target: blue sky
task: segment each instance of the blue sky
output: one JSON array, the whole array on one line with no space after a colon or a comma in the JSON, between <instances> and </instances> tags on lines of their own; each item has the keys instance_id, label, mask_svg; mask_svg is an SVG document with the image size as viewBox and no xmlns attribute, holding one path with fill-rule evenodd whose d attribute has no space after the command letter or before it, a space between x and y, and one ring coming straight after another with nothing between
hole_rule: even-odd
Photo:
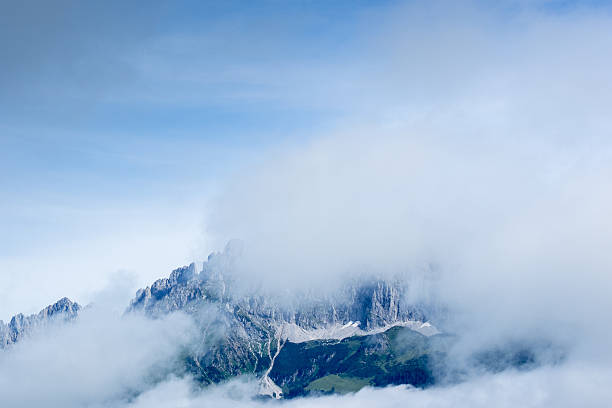
<instances>
[{"instance_id":1,"label":"blue sky","mask_svg":"<svg viewBox=\"0 0 612 408\"><path fill-rule=\"evenodd\" d=\"M351 57L359 32L356 15L381 8L364 2L355 7L339 3L263 2L256 6L234 2L144 2L127 6L120 2L108 2L102 7L67 1L51 4L42 2L6 3L1 35L4 60L1 77L0 112L2 190L11 200L44 198L80 200L88 196L111 201L152 196L165 189L179 193L217 175L245 154L284 140L301 139L342 113L342 107L322 106L310 100L307 90L292 85L298 70ZM298 91L305 94L294 97L288 94Z\"/></svg>"},{"instance_id":2,"label":"blue sky","mask_svg":"<svg viewBox=\"0 0 612 408\"><path fill-rule=\"evenodd\" d=\"M329 130L364 119L386 122L389 112L430 105L454 92L456 84L444 81L444 67L432 65L426 70L412 72L413 82L390 80L401 75L396 58L410 49L388 56L402 41L389 33L396 29L411 30L404 18L419 22L412 36L427 34L426 26L442 26L452 19L468 21L505 41L533 15L571 16L582 13L609 15L609 2L525 1L456 3L445 2L355 1L171 2L106 2L98 4L67 0L50 3L41 1L3 2L0 21L0 319L22 310L31 312L64 295L86 299L106 284L116 270L135 272L137 286L167 273L167 269L205 256L212 248L203 236L207 201L223 180L263 158L265 152L287 146L302 146ZM430 68L441 81L429 81ZM417 55L436 58L421 49Z\"/></svg>"},{"instance_id":3,"label":"blue sky","mask_svg":"<svg viewBox=\"0 0 612 408\"><path fill-rule=\"evenodd\" d=\"M204 229L201 221L206 199L221 178L236 171L272 146L302 142L343 114L343 107L320 104L309 95L308 78L303 73L311 67L324 74L325 66L354 58L365 14L384 9L387 3L265 2L254 4L247 2L104 2L104 6L76 1L44 2L3 2L0 20L0 89L0 267L0 319L22 310L30 313L61 295L85 298L105 284L110 273L122 269L137 273L141 285L194 258L203 259L210 248L196 242ZM144 235L159 237L147 244ZM115 247L133 247L118 254ZM168 253L163 261L156 252Z\"/></svg>"}]
</instances>

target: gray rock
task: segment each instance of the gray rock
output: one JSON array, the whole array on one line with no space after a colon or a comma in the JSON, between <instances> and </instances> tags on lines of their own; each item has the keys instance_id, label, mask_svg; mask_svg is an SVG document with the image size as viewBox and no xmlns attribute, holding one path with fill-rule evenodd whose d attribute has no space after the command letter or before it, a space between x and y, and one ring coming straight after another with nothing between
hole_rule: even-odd
<instances>
[{"instance_id":1,"label":"gray rock","mask_svg":"<svg viewBox=\"0 0 612 408\"><path fill-rule=\"evenodd\" d=\"M46 307L38 313L26 316L20 313L12 317L8 324L0 320L0 349L3 349L13 344L30 335L35 331L40 330L47 326L53 322L62 321L68 321L76 318L82 307L78 304L65 297L55 303Z\"/></svg>"},{"instance_id":2,"label":"gray rock","mask_svg":"<svg viewBox=\"0 0 612 408\"><path fill-rule=\"evenodd\" d=\"M234 275L234 264L242 249L238 242L232 240L222 253L212 253L203 265L202 272L197 273L194 264L174 270L168 278L159 279L150 286L137 292L128 309L129 313L140 312L154 318L179 310L192 314L202 327L201 342L190 351L186 360L188 372L204 383L217 382L236 375L247 373L262 373L269 369L274 354L281 345L280 338L292 338L284 331L287 327L314 336L325 337L326 329L335 330L349 323L362 333L412 321L427 321L426 308L406 302L406 289L404 283L398 280L388 280L372 278L353 280L335 292L324 294L305 291L288 296L240 287Z\"/></svg>"}]
</instances>

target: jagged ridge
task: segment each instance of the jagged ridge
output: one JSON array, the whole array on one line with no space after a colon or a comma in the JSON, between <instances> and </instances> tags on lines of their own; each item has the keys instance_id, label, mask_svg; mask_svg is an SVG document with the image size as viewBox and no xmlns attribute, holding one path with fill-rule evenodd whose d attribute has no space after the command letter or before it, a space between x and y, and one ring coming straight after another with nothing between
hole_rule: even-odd
<instances>
[{"instance_id":1,"label":"jagged ridge","mask_svg":"<svg viewBox=\"0 0 612 408\"><path fill-rule=\"evenodd\" d=\"M82 308L79 304L65 297L55 303L44 308L39 313L26 316L20 313L12 317L8 324L0 320L0 348L5 348L17 342L33 333L34 331L39 330L56 321L66 321L74 319Z\"/></svg>"},{"instance_id":2,"label":"jagged ridge","mask_svg":"<svg viewBox=\"0 0 612 408\"><path fill-rule=\"evenodd\" d=\"M128 308L128 312L142 312L154 318L175 311L182 311L193 314L203 328L201 342L195 349L185 354L186 371L203 383L214 383L240 374L251 373L262 375L263 392L279 396L278 389L267 375L271 370L274 357L286 341L296 343L318 339L330 339L341 340L346 337L379 333L398 325L430 335L436 334L437 330L427 322L425 307L405 303L403 282L374 279L352 281L336 293L327 296L308 292L294 294L291 301L255 291L236 290L232 267L239 253L235 243L230 243L222 253L212 253L203 265L202 272L197 273L195 264L174 270L168 278L160 279L149 287L139 290Z\"/></svg>"},{"instance_id":3,"label":"jagged ridge","mask_svg":"<svg viewBox=\"0 0 612 408\"><path fill-rule=\"evenodd\" d=\"M234 262L240 251L233 242L222 253L212 253L198 274L195 264L176 269L170 275L137 292L125 313L143 313L153 319L178 310L192 315L200 330L200 335L194 343L183 349L175 369L177 375L188 374L202 384L216 383L243 374L254 374L260 377L260 393L274 398L289 397L311 393L350 392L367 385L409 384L426 387L437 382L439 374L444 372L444 359L454 336L441 334L428 320L436 313L426 306L406 303L406 289L402 281L369 278L350 281L335 293L322 294L310 292L292 293L291 302L281 296L237 287L233 271ZM0 348L5 348L54 321L68 321L74 319L82 309L78 304L64 298L33 316L15 315L7 325L0 321ZM485 351L474 356L474 365L494 371L512 367L530 367L537 363L533 348L518 344ZM445 374L449 378L461 378L461 373Z\"/></svg>"}]
</instances>

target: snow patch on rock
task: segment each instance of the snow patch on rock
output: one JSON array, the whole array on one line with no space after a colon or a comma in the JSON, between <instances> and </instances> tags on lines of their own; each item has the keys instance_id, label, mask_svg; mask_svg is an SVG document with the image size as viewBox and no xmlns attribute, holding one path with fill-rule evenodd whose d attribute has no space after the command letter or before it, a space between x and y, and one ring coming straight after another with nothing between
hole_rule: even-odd
<instances>
[{"instance_id":1,"label":"snow patch on rock","mask_svg":"<svg viewBox=\"0 0 612 408\"><path fill-rule=\"evenodd\" d=\"M300 343L315 340L341 340L348 337L357 336L370 335L384 332L395 326L407 327L428 337L441 333L438 329L429 322L413 321L396 322L388 325L381 326L371 330L362 330L359 326L360 322L350 321L344 325L339 323L317 328L304 328L294 323L285 322L280 326L278 331L281 333L282 339L295 343Z\"/></svg>"}]
</instances>

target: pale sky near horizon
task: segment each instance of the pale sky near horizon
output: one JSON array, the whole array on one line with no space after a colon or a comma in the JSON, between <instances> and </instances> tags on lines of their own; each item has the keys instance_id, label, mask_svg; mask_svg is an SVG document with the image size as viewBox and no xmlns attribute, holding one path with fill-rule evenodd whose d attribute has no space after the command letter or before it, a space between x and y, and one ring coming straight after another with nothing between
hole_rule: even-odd
<instances>
[{"instance_id":1,"label":"pale sky near horizon","mask_svg":"<svg viewBox=\"0 0 612 408\"><path fill-rule=\"evenodd\" d=\"M142 286L193 260L202 261L210 251L219 250L206 235L207 203L227 179L266 157L267 152L308 145L314 138L350 123L387 123L399 113L434 106L442 96L456 92L452 82L427 82L428 72L411 72L421 78L404 85L384 80L399 75L393 60L386 60L390 48L385 31L404 26L400 16L418 14L422 26L411 35L423 35L423 27L444 25L449 13L494 36L492 41L507 41L526 24L537 18L557 18L562 22L592 12L609 19L611 9L608 1L537 1L467 2L465 9L452 2L435 2L425 7L420 2L375 1L151 2L106 2L97 4L66 0L57 2L29 1L2 1L0 16L0 320L19 312L32 313L64 296L86 304L121 271L133 275L135 286ZM429 58L436 79L454 75L477 76L472 66L462 66L460 54L455 67L437 67L441 56L418 50L420 58ZM428 41L443 43L449 38L440 36ZM482 57L478 48L470 58ZM512 48L512 44L500 43L501 48Z\"/></svg>"}]
</instances>

